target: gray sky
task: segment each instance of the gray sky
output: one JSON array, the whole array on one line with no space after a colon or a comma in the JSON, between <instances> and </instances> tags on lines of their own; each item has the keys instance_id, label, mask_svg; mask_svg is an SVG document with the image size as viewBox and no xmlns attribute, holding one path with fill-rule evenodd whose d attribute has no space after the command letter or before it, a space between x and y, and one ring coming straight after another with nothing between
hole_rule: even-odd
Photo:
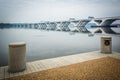
<instances>
[{"instance_id":1,"label":"gray sky","mask_svg":"<svg viewBox=\"0 0 120 80\"><path fill-rule=\"evenodd\" d=\"M119 16L120 16L120 0L0 0L0 23L3 22L12 22L16 23L21 22L19 23L25 22L29 23L33 22L48 21L54 21L69 20L67 19L72 18L81 19L89 17L87 16L102 17Z\"/></svg>"}]
</instances>

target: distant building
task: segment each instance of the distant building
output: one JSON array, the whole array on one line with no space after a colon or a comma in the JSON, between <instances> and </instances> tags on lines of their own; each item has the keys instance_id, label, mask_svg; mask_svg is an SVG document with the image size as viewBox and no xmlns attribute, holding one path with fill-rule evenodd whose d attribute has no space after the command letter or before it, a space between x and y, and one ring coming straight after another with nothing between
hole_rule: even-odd
<instances>
[{"instance_id":1,"label":"distant building","mask_svg":"<svg viewBox=\"0 0 120 80\"><path fill-rule=\"evenodd\" d=\"M74 21L76 19L74 18L69 18L69 21Z\"/></svg>"},{"instance_id":2,"label":"distant building","mask_svg":"<svg viewBox=\"0 0 120 80\"><path fill-rule=\"evenodd\" d=\"M88 19L90 19L90 20L95 18L93 16L89 16Z\"/></svg>"},{"instance_id":3,"label":"distant building","mask_svg":"<svg viewBox=\"0 0 120 80\"><path fill-rule=\"evenodd\" d=\"M49 23L51 21L40 21L40 23Z\"/></svg>"}]
</instances>

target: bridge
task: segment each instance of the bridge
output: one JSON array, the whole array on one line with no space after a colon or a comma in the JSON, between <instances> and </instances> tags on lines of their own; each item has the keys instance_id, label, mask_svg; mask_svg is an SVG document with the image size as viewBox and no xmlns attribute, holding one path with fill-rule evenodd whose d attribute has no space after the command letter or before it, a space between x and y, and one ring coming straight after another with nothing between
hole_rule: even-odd
<instances>
[{"instance_id":1,"label":"bridge","mask_svg":"<svg viewBox=\"0 0 120 80\"><path fill-rule=\"evenodd\" d=\"M6 24L0 24L0 28L24 28L33 29L46 30L61 31L66 31L79 32L86 33L90 33L90 31L85 27L88 22L93 21L97 24L98 29L97 31L101 30L102 32L107 33L115 33L111 28L110 30L110 26L114 21L119 20L120 20L120 17L106 17L108 18L104 17L106 18L102 18L86 19L75 20L63 21L56 21L52 22L46 21L48 22L33 23L28 23L30 24L26 23L22 23Z\"/></svg>"},{"instance_id":2,"label":"bridge","mask_svg":"<svg viewBox=\"0 0 120 80\"><path fill-rule=\"evenodd\" d=\"M110 25L115 21L118 20L120 20L120 16L116 17L112 17L100 18L92 19L97 25L98 26L98 30L94 31L97 32L98 31L99 33L100 29L103 33L111 33L115 34L116 33L112 30Z\"/></svg>"}]
</instances>

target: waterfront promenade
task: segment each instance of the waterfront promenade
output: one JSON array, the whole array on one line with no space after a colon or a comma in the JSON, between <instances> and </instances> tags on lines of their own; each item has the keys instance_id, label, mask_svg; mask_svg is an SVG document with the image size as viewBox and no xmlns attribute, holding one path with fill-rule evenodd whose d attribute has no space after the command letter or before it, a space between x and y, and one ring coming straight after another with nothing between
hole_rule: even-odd
<instances>
[{"instance_id":1,"label":"waterfront promenade","mask_svg":"<svg viewBox=\"0 0 120 80\"><path fill-rule=\"evenodd\" d=\"M107 56L115 58L120 59L120 53L116 52L112 52L112 54L104 54L99 52L101 51L95 51L91 52L83 53L78 54L65 56L61 57L51 58L49 59L39 60L31 62L28 62L26 65L27 69L25 71L16 73L10 73L6 72L8 71L8 66L0 67L0 79L5 79L11 77L18 76L26 74L40 71L50 69L59 67L68 65L77 63L86 61L100 58L107 57Z\"/></svg>"}]
</instances>

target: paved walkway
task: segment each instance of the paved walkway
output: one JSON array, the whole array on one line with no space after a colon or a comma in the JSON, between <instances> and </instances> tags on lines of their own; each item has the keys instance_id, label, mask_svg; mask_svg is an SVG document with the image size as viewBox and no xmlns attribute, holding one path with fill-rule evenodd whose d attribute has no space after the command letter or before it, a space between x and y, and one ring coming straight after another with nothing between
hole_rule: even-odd
<instances>
[{"instance_id":1,"label":"paved walkway","mask_svg":"<svg viewBox=\"0 0 120 80\"><path fill-rule=\"evenodd\" d=\"M8 71L8 66L0 67L0 79L5 79L10 77L22 75L26 74L40 71L49 69L58 67L72 64L81 62L90 60L100 58L109 56L112 57L119 59L120 59L120 53L114 52L111 54L103 54L99 52L101 51L95 51L93 52L83 53L72 55L60 57L48 59L41 60L30 62L29 62L26 64L27 68L25 71L16 73L10 73L6 72Z\"/></svg>"}]
</instances>

